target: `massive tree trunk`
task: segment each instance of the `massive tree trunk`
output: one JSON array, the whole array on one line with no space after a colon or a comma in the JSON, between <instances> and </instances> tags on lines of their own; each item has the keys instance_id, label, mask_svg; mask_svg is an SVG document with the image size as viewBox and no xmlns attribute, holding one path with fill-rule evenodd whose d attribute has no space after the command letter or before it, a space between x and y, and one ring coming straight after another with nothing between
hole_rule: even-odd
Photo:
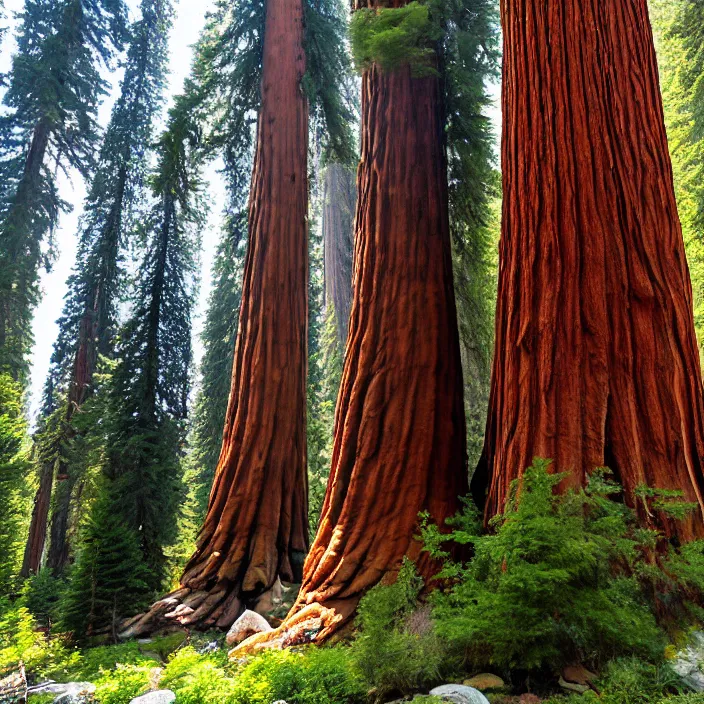
<instances>
[{"instance_id":1,"label":"massive tree trunk","mask_svg":"<svg viewBox=\"0 0 704 704\"><path fill-rule=\"evenodd\" d=\"M198 546L183 575L181 589L155 605L151 611L130 626L123 636L151 631L163 616L184 625L229 627L245 606L252 606L280 580L299 582L308 545L306 450L307 302L308 270L307 211L308 192L307 177L308 108L301 82L305 72L302 0L267 0L261 102L249 213L249 237L231 391L222 448L205 522L198 540Z\"/></svg>"},{"instance_id":2,"label":"massive tree trunk","mask_svg":"<svg viewBox=\"0 0 704 704\"><path fill-rule=\"evenodd\" d=\"M473 482L473 495L486 506L487 519L502 510L511 484L536 457L554 459L554 470L569 473L564 487L583 485L592 469L606 465L616 472L630 502L638 485L682 490L687 500L703 505L704 412L701 375L693 322L691 287L676 204L651 29L645 0L504 0L502 10L505 41L503 94L504 124L503 151L504 211L497 318L496 349L484 459ZM701 510L681 524L651 515L641 507L642 519L685 541L704 534Z\"/></svg>"},{"instance_id":3,"label":"massive tree trunk","mask_svg":"<svg viewBox=\"0 0 704 704\"><path fill-rule=\"evenodd\" d=\"M426 510L439 525L460 509L460 497L468 492L462 377L452 271L441 83L437 77L414 77L409 66L387 73L374 66L362 75L362 151L359 171L352 309L347 351L336 416L331 475L319 529L305 566L304 580L298 602L279 631L243 643L241 652L264 645L289 645L305 640L324 641L350 620L363 593L385 579L393 579L406 556L417 560L421 575L430 579L437 568L415 539L419 513Z\"/></svg>"},{"instance_id":4,"label":"massive tree trunk","mask_svg":"<svg viewBox=\"0 0 704 704\"><path fill-rule=\"evenodd\" d=\"M341 164L332 163L327 167L324 182L323 228L325 289L326 303L334 307L335 319L340 347L344 348L347 338L352 296L352 273L354 222L356 199L355 171L351 168Z\"/></svg>"}]
</instances>

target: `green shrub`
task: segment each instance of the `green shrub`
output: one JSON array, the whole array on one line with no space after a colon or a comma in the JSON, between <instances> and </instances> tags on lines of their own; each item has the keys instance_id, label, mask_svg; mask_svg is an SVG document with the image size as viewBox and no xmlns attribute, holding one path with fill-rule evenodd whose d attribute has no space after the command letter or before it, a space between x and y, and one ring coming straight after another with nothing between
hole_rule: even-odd
<instances>
[{"instance_id":1,"label":"green shrub","mask_svg":"<svg viewBox=\"0 0 704 704\"><path fill-rule=\"evenodd\" d=\"M365 689L355 671L347 648L319 648L309 647L302 652L282 651L265 652L236 667L234 672L222 667L210 656L200 655L191 648L184 648L175 655L166 667L160 685L171 689L177 693L179 704L268 704L281 698L292 704L357 704L365 701Z\"/></svg>"},{"instance_id":2,"label":"green shrub","mask_svg":"<svg viewBox=\"0 0 704 704\"><path fill-rule=\"evenodd\" d=\"M148 691L150 687L151 671L154 664L150 666L142 665L125 665L121 664L111 670L103 672L99 679L95 682L96 686L95 699L100 704L128 704L134 698Z\"/></svg>"},{"instance_id":3,"label":"green shrub","mask_svg":"<svg viewBox=\"0 0 704 704\"><path fill-rule=\"evenodd\" d=\"M681 695L682 687L681 680L667 663L655 665L633 658L626 658L613 661L606 666L603 674L596 683L600 696L591 691L584 695L554 696L544 704L654 704L660 702L664 704L702 704L704 697L700 695Z\"/></svg>"},{"instance_id":4,"label":"green shrub","mask_svg":"<svg viewBox=\"0 0 704 704\"><path fill-rule=\"evenodd\" d=\"M410 64L417 75L432 71L432 62L435 52L433 46L443 35L440 25L433 20L428 6L415 1L399 8L361 9L353 13L350 25L350 35L353 58L358 71L363 71L375 63L384 70L391 71L403 65Z\"/></svg>"},{"instance_id":5,"label":"green shrub","mask_svg":"<svg viewBox=\"0 0 704 704\"><path fill-rule=\"evenodd\" d=\"M646 552L655 545L656 535L636 528L634 512L611 498L621 490L609 478L606 470L595 473L587 490L558 495L554 490L565 476L549 474L549 462L537 461L524 474L519 491L516 483L505 514L496 521L496 533L482 536L471 528L476 524L476 511L469 510L463 523L454 525L453 540L471 546L475 556L465 566L450 562L442 576L458 580L451 592L436 594L434 612L438 633L477 667L491 666L508 669L534 670L546 667L556 669L573 662L585 662L597 666L619 655L633 654L648 659L661 659L666 642L639 580L634 575ZM426 522L423 534L425 545L436 557L448 559L450 554L442 548L448 538Z\"/></svg>"},{"instance_id":6,"label":"green shrub","mask_svg":"<svg viewBox=\"0 0 704 704\"><path fill-rule=\"evenodd\" d=\"M23 661L28 672L44 673L66 658L68 650L62 638L47 638L43 632L37 630L38 624L21 599L16 602L0 599L0 677L16 669L19 662Z\"/></svg>"},{"instance_id":7,"label":"green shrub","mask_svg":"<svg viewBox=\"0 0 704 704\"><path fill-rule=\"evenodd\" d=\"M395 583L388 586L376 586L361 601L358 612L359 633L351 648L355 662L366 684L380 697L393 693L408 694L436 684L452 673L454 661L436 634L428 609L420 607L419 598L423 585L422 580L416 575L413 563L405 562Z\"/></svg>"}]
</instances>

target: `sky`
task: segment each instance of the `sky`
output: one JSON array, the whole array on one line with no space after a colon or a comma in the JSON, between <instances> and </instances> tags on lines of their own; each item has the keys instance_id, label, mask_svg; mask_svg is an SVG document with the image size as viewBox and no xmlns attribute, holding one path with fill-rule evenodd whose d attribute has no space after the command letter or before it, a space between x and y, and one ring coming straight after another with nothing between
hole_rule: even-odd
<instances>
[{"instance_id":1,"label":"sky","mask_svg":"<svg viewBox=\"0 0 704 704\"><path fill-rule=\"evenodd\" d=\"M73 211L62 215L56 235L59 257L50 273L43 272L41 284L44 296L34 319L35 346L32 357L30 415L34 417L38 409L54 343L58 333L56 322L62 311L64 297L67 291L66 282L75 264L78 224L87 187L76 173L70 179L64 178L60 182L61 196L73 206ZM170 100L182 90L184 80L189 72L193 54L192 46L197 40L204 23L206 13L215 4L210 0L176 0L176 16L170 39L170 72L168 92ZM202 346L199 341L207 300L210 290L210 271L219 234L225 197L224 186L214 164L205 173L207 183L205 191L210 196L210 216L203 234L202 268L200 294L194 326L194 347L196 363L202 354ZM109 76L113 91L100 109L100 123L104 126L109 122L111 107L119 92L120 73ZM0 71L6 71L10 68L12 54L15 48L12 41L5 41L0 54ZM22 9L24 0L5 0L5 6L9 15ZM139 0L126 0L133 15L138 12Z\"/></svg>"}]
</instances>

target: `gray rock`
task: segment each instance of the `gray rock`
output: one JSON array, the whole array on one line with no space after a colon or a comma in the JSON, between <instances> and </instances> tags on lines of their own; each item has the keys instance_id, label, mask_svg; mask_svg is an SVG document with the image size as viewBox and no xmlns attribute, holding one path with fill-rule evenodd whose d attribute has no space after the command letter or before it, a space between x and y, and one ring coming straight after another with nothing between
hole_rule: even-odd
<instances>
[{"instance_id":1,"label":"gray rock","mask_svg":"<svg viewBox=\"0 0 704 704\"><path fill-rule=\"evenodd\" d=\"M211 641L197 651L201 655L214 653L219 650L219 645L217 641Z\"/></svg>"},{"instance_id":2,"label":"gray rock","mask_svg":"<svg viewBox=\"0 0 704 704\"><path fill-rule=\"evenodd\" d=\"M674 670L690 688L697 692L704 692L704 674L701 669L704 665L704 632L695 632L689 645L683 650L678 653L677 657L672 663Z\"/></svg>"},{"instance_id":3,"label":"gray rock","mask_svg":"<svg viewBox=\"0 0 704 704\"><path fill-rule=\"evenodd\" d=\"M232 646L241 643L252 635L273 630L271 626L263 616L250 610L246 610L235 622L228 633L226 639L227 645Z\"/></svg>"},{"instance_id":4,"label":"gray rock","mask_svg":"<svg viewBox=\"0 0 704 704\"><path fill-rule=\"evenodd\" d=\"M130 704L173 704L176 700L176 696L174 692L170 690L158 690L140 696L131 700Z\"/></svg>"},{"instance_id":5,"label":"gray rock","mask_svg":"<svg viewBox=\"0 0 704 704\"><path fill-rule=\"evenodd\" d=\"M454 704L489 704L488 699L478 690L465 685L453 684L448 684L436 688L430 691L430 695L438 697Z\"/></svg>"}]
</instances>

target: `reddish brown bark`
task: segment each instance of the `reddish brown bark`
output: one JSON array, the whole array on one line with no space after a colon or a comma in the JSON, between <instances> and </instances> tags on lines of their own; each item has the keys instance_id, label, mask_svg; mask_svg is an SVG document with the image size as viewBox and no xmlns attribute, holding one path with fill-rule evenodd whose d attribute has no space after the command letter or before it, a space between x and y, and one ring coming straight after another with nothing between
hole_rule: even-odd
<instances>
[{"instance_id":1,"label":"reddish brown bark","mask_svg":"<svg viewBox=\"0 0 704 704\"><path fill-rule=\"evenodd\" d=\"M354 169L340 164L330 164L326 170L324 184L323 231L325 270L325 284L326 304L333 304L339 341L344 348L347 338L352 298L352 270L355 208L357 195Z\"/></svg>"},{"instance_id":2,"label":"reddish brown bark","mask_svg":"<svg viewBox=\"0 0 704 704\"><path fill-rule=\"evenodd\" d=\"M687 500L703 505L704 412L701 375L693 322L691 286L675 199L651 29L645 0L503 0L502 9L505 44L503 95L504 123L503 154L504 214L497 316L496 349L484 462L472 483L475 496L486 503L487 519L502 510L510 484L536 456L553 459L556 471L570 472L564 486L582 485L593 468L606 465L616 472L630 498L638 485L683 490ZM656 524L685 540L704 535L700 512L679 526L660 518Z\"/></svg>"},{"instance_id":3,"label":"reddish brown bark","mask_svg":"<svg viewBox=\"0 0 704 704\"><path fill-rule=\"evenodd\" d=\"M359 172L352 310L346 358L336 416L331 476L318 532L305 566L304 583L297 603L280 630L248 640L238 652L267 645L288 645L303 640L323 641L349 621L363 593L383 580L394 578L405 556L418 559L419 572L429 579L436 568L415 539L419 513L426 510L440 525L460 508L459 498L468 491L461 365L452 273L441 85L437 77L414 78L408 66L386 74L374 66L362 76L362 152Z\"/></svg>"},{"instance_id":4,"label":"reddish brown bark","mask_svg":"<svg viewBox=\"0 0 704 704\"><path fill-rule=\"evenodd\" d=\"M302 0L267 0L261 104L249 212L249 237L230 400L225 425L224 439L206 519L198 540L198 546L182 577L182 589L154 606L151 611L129 627L123 636L151 631L163 616L184 625L229 627L246 605L252 605L278 581L300 581L308 544L306 442L307 310L308 263L307 212L307 152L308 106L300 84L305 71Z\"/></svg>"}]
</instances>

